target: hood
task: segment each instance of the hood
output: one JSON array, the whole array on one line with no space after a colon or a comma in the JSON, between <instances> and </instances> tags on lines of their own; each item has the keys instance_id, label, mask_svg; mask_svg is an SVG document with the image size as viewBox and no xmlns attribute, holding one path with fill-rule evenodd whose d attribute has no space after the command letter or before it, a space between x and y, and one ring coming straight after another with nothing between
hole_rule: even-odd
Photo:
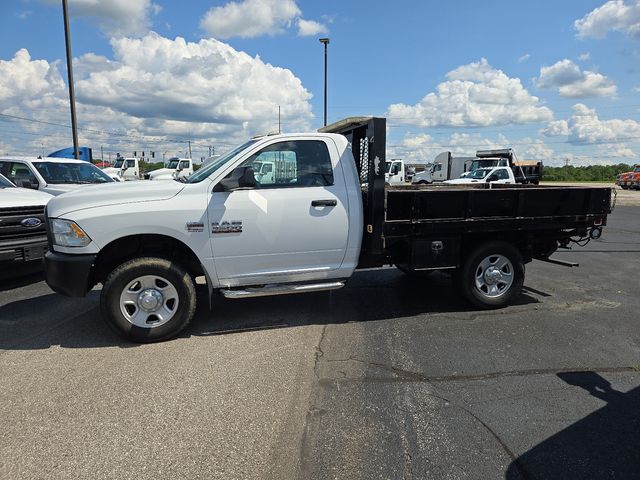
<instances>
[{"instance_id":1,"label":"hood","mask_svg":"<svg viewBox=\"0 0 640 480\"><path fill-rule=\"evenodd\" d=\"M52 196L46 193L36 190L24 188L0 188L0 204L3 207L26 207L46 205Z\"/></svg>"},{"instance_id":2,"label":"hood","mask_svg":"<svg viewBox=\"0 0 640 480\"><path fill-rule=\"evenodd\" d=\"M58 217L77 210L129 203L165 200L174 196L184 188L185 184L177 182L160 182L156 183L139 181L141 182L127 182L109 183L76 190L57 197L50 202L48 211L51 217Z\"/></svg>"},{"instance_id":3,"label":"hood","mask_svg":"<svg viewBox=\"0 0 640 480\"><path fill-rule=\"evenodd\" d=\"M52 195L56 196L65 193L77 190L78 189L82 189L88 186L95 186L90 184L46 184L41 190Z\"/></svg>"},{"instance_id":4,"label":"hood","mask_svg":"<svg viewBox=\"0 0 640 480\"><path fill-rule=\"evenodd\" d=\"M149 173L149 178L154 178L160 175L172 174L176 171L175 169L165 168L159 168L161 169L154 170Z\"/></svg>"},{"instance_id":5,"label":"hood","mask_svg":"<svg viewBox=\"0 0 640 480\"><path fill-rule=\"evenodd\" d=\"M160 181L169 180L173 180L175 175L175 171L171 170L169 172L161 174L154 175L149 177L150 180L156 180L154 181L162 180Z\"/></svg>"},{"instance_id":6,"label":"hood","mask_svg":"<svg viewBox=\"0 0 640 480\"><path fill-rule=\"evenodd\" d=\"M443 183L452 184L459 184L476 183L480 183L484 182L484 179L479 179L461 178L457 178L459 179L448 180Z\"/></svg>"}]
</instances>

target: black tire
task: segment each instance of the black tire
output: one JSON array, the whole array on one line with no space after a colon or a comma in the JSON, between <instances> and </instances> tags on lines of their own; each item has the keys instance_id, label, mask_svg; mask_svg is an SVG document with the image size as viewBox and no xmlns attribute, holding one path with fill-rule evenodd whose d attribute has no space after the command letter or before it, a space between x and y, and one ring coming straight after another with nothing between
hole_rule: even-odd
<instances>
[{"instance_id":1,"label":"black tire","mask_svg":"<svg viewBox=\"0 0 640 480\"><path fill-rule=\"evenodd\" d=\"M420 185L426 185L430 183L425 180L421 180L418 182L416 182Z\"/></svg>"},{"instance_id":2,"label":"black tire","mask_svg":"<svg viewBox=\"0 0 640 480\"><path fill-rule=\"evenodd\" d=\"M484 309L500 308L507 305L520 294L524 282L525 270L521 254L514 246L505 242L496 241L482 244L467 257L464 262L458 278L459 284L466 299L475 306ZM501 269L499 259L509 260Z\"/></svg>"},{"instance_id":3,"label":"black tire","mask_svg":"<svg viewBox=\"0 0 640 480\"><path fill-rule=\"evenodd\" d=\"M125 262L112 271L105 282L101 293L100 306L103 319L116 333L130 341L141 343L148 343L162 341L174 337L188 325L194 316L197 304L195 286L192 278L181 266L167 259L152 257L142 257ZM137 295L139 300L143 290L148 291L157 289L162 300L157 307L157 312L144 310L142 303L123 300L125 294L131 297ZM141 282L138 291L135 281L144 277L146 282L153 282L153 288L145 288ZM145 326L139 326L142 322L134 319L146 317ZM130 320L125 314L135 317ZM170 292L163 296L162 292ZM141 314L136 316L132 312ZM161 317L166 314L165 320Z\"/></svg>"}]
</instances>

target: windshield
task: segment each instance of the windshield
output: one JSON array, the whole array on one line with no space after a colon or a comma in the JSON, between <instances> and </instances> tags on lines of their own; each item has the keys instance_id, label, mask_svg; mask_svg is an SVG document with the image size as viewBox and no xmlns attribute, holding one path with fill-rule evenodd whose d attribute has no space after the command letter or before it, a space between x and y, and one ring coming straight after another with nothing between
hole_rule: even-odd
<instances>
[{"instance_id":1,"label":"windshield","mask_svg":"<svg viewBox=\"0 0 640 480\"><path fill-rule=\"evenodd\" d=\"M501 161L501 159L483 159L479 160L473 160L469 169L469 171L473 171L484 167L507 166L506 160Z\"/></svg>"},{"instance_id":2,"label":"windshield","mask_svg":"<svg viewBox=\"0 0 640 480\"><path fill-rule=\"evenodd\" d=\"M478 179L482 179L486 177L492 169L479 169L469 173L466 177L467 178Z\"/></svg>"},{"instance_id":3,"label":"windshield","mask_svg":"<svg viewBox=\"0 0 640 480\"><path fill-rule=\"evenodd\" d=\"M190 176L186 183L198 183L208 177L244 150L254 144L258 140L251 140L239 146L238 146L219 158L206 165Z\"/></svg>"},{"instance_id":4,"label":"windshield","mask_svg":"<svg viewBox=\"0 0 640 480\"><path fill-rule=\"evenodd\" d=\"M168 164L167 167L167 168L172 169L176 169L178 165L179 159L171 159Z\"/></svg>"},{"instance_id":5,"label":"windshield","mask_svg":"<svg viewBox=\"0 0 640 480\"><path fill-rule=\"evenodd\" d=\"M10 182L10 181L0 174L0 189L7 188L11 188L15 186Z\"/></svg>"},{"instance_id":6,"label":"windshield","mask_svg":"<svg viewBox=\"0 0 640 480\"><path fill-rule=\"evenodd\" d=\"M86 162L76 163L46 162L33 162L34 166L47 183L54 184L88 184L113 182L113 179L92 164Z\"/></svg>"},{"instance_id":7,"label":"windshield","mask_svg":"<svg viewBox=\"0 0 640 480\"><path fill-rule=\"evenodd\" d=\"M118 169L122 167L123 163L123 161L121 158L120 160L116 160L116 161L113 166L113 167Z\"/></svg>"}]
</instances>

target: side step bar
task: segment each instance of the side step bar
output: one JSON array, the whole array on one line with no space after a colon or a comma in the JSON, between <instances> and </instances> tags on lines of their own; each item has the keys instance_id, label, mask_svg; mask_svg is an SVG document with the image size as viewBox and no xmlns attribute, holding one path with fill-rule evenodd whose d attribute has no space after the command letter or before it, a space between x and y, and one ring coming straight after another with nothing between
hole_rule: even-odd
<instances>
[{"instance_id":1,"label":"side step bar","mask_svg":"<svg viewBox=\"0 0 640 480\"><path fill-rule=\"evenodd\" d=\"M321 291L336 290L345 286L344 281L332 281L334 282L303 284L279 284L267 285L263 287L251 287L243 289L226 289L220 290L224 297L234 299L256 297L301 293L305 293Z\"/></svg>"}]
</instances>

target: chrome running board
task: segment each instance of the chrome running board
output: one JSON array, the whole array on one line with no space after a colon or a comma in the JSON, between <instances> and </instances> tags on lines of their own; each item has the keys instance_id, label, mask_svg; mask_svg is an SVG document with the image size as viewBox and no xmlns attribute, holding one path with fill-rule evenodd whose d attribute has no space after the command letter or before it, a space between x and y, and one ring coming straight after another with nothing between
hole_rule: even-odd
<instances>
[{"instance_id":1,"label":"chrome running board","mask_svg":"<svg viewBox=\"0 0 640 480\"><path fill-rule=\"evenodd\" d=\"M234 299L289 294L304 293L333 290L339 289L345 286L344 281L332 281L334 282L320 283L296 284L273 284L262 287L252 287L241 289L222 289L221 292L224 297Z\"/></svg>"}]
</instances>

